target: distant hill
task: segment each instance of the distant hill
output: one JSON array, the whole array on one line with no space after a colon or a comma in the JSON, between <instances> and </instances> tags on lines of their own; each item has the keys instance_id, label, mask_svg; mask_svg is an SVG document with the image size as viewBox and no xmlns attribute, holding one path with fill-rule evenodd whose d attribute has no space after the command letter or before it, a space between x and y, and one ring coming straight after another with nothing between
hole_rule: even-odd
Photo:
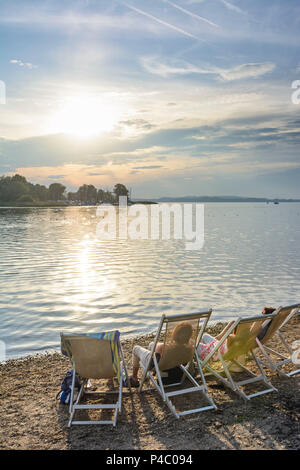
<instances>
[{"instance_id":1,"label":"distant hill","mask_svg":"<svg viewBox=\"0 0 300 470\"><path fill-rule=\"evenodd\" d=\"M300 202L300 199L280 199L278 198L274 199L251 197L229 196L179 196L177 197L163 197L151 200L158 202L201 202L261 202L265 203L270 202L268 203L281 202ZM140 202L145 200L140 198Z\"/></svg>"}]
</instances>

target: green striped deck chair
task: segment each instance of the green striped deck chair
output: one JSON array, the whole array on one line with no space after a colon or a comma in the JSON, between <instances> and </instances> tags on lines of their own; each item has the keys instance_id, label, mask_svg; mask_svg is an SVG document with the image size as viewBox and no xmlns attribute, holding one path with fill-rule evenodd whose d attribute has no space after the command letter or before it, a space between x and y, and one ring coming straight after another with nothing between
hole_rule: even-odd
<instances>
[{"instance_id":1,"label":"green striped deck chair","mask_svg":"<svg viewBox=\"0 0 300 470\"><path fill-rule=\"evenodd\" d=\"M249 400L254 397L275 391L277 391L275 387L269 381L259 361L254 353L254 349L257 348L256 339L257 335L261 330L263 322L267 319L265 315L260 315L253 317L238 318L227 331L222 338L204 359L200 359L196 348L196 354L201 364L202 369L207 376L212 375L219 381L236 393L245 400ZM234 337L227 348L227 352L222 355L221 351L223 345L228 339L228 338L234 331ZM234 372L235 368L239 370L239 373ZM241 358L247 358L247 360L241 361ZM267 317L274 317L275 313Z\"/></svg>"}]
</instances>

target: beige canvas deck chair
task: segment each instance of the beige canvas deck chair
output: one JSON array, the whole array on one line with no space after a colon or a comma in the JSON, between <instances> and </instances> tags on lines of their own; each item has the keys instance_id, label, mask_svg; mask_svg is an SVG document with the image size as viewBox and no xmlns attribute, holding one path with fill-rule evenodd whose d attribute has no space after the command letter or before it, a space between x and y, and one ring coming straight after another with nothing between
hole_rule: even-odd
<instances>
[{"instance_id":1,"label":"beige canvas deck chair","mask_svg":"<svg viewBox=\"0 0 300 470\"><path fill-rule=\"evenodd\" d=\"M127 378L127 383L129 383L127 370L120 341L120 334L117 330L112 332L93 334L65 334L61 333L61 351L71 359L73 366L73 378L71 390L71 395L69 408L70 416L68 427L72 425L109 424L116 425L118 415L121 411L123 382L123 378ZM118 397L116 402L111 404L79 404L83 395L93 395L101 393L99 392L87 392L88 379L114 379L115 377L118 381L118 391L102 392L106 394L118 393ZM74 420L74 415L77 410L105 410L103 409L113 410L113 420ZM74 402L75 372L81 379L81 386L75 404Z\"/></svg>"},{"instance_id":2,"label":"beige canvas deck chair","mask_svg":"<svg viewBox=\"0 0 300 470\"><path fill-rule=\"evenodd\" d=\"M270 383L261 365L253 351L257 346L256 341L256 337L266 319L265 314L254 317L238 318L227 331L223 337L217 344L213 350L201 361L196 350L196 354L204 372L211 374L218 380L235 392L245 400L249 400L254 397L278 390ZM233 332L235 330L235 337L229 345L226 353L222 355L221 352L222 345ZM248 393L249 386L257 390L251 393ZM234 367L238 367L241 372L237 373L233 372ZM248 361L241 361L240 358L244 358L248 355ZM250 362L255 366L250 369ZM241 379L241 373L246 376ZM262 386L262 390L259 390L260 386Z\"/></svg>"},{"instance_id":3,"label":"beige canvas deck chair","mask_svg":"<svg viewBox=\"0 0 300 470\"><path fill-rule=\"evenodd\" d=\"M145 365L141 364L143 371L142 379L139 388L139 392L141 392L147 377L154 386L145 390L157 390L172 413L177 419L181 416L213 409L217 408L208 392L207 387L200 363L198 363L201 373L202 385L198 383L189 371L189 367L193 359L198 337L201 338L211 314L211 310L197 313L178 315L162 315L159 326L151 351L151 355ZM172 402L172 398L176 396L187 394L198 391L209 405L200 408L178 411ZM183 373L181 381L176 383L165 385L163 376L164 372L176 367L179 367ZM182 322L189 325L192 334L188 343L183 344L177 336L178 328L182 328ZM155 350L161 334L164 330L165 333L163 350L160 359L157 360ZM186 377L191 385L189 388L185 387L185 381ZM172 387L173 391L167 391L168 387Z\"/></svg>"},{"instance_id":4,"label":"beige canvas deck chair","mask_svg":"<svg viewBox=\"0 0 300 470\"><path fill-rule=\"evenodd\" d=\"M284 377L290 377L300 372L300 369L294 369L289 372L285 371L288 364L292 364L292 359L293 351L285 338L283 333L281 330L298 312L300 308L300 304L295 304L284 307L279 307L273 316L272 320L269 324L266 333L260 341L257 337L256 342L263 355L264 360L257 358L261 365L262 365ZM287 353L284 354L273 348L271 348L267 345L273 337L278 338ZM269 316L265 317L267 321Z\"/></svg>"}]
</instances>

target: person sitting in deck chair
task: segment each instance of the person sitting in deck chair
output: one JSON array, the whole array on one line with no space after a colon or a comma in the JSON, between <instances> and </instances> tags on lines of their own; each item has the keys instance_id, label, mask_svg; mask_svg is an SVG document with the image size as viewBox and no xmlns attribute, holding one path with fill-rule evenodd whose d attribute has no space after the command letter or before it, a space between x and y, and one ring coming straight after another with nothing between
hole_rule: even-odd
<instances>
[{"instance_id":1,"label":"person sitting in deck chair","mask_svg":"<svg viewBox=\"0 0 300 470\"><path fill-rule=\"evenodd\" d=\"M192 346L189 343L193 333L193 328L191 324L187 322L182 322L176 326L172 334L172 342L165 347L163 343L157 343L155 351L158 363L163 351L165 357L168 355L173 358L178 354L185 359L186 356L186 361L181 361L184 363L188 363L190 359ZM130 378L130 383L132 387L138 387L139 385L138 374L140 366L140 361L145 367L151 354L151 350L154 343L153 342L148 345L149 350L138 345L133 348L132 361L133 368L132 375Z\"/></svg>"},{"instance_id":2,"label":"person sitting in deck chair","mask_svg":"<svg viewBox=\"0 0 300 470\"><path fill-rule=\"evenodd\" d=\"M211 352L233 324L234 321L228 323L221 333L215 337L212 336L206 333L203 334L202 340L203 342L199 344L197 348L197 352L201 360L202 360ZM228 351L228 348L232 343L235 337L235 330L233 333L229 335L226 341L222 345L220 349L222 356ZM264 322L261 326L261 330L257 336L260 340L264 337L271 321L270 319ZM276 309L272 307L263 307L262 314L268 315L273 313ZM216 354L212 356L212 360L215 361L219 360L217 352ZM250 331L256 325L254 324L250 326ZM246 331L245 333L245 339L246 337Z\"/></svg>"},{"instance_id":3,"label":"person sitting in deck chair","mask_svg":"<svg viewBox=\"0 0 300 470\"><path fill-rule=\"evenodd\" d=\"M263 322L261 330L257 337L260 341L263 339L266 333L271 322L271 319L269 319ZM262 311L262 314L268 315L273 313L276 309L272 307L264 307Z\"/></svg>"},{"instance_id":4,"label":"person sitting in deck chair","mask_svg":"<svg viewBox=\"0 0 300 470\"><path fill-rule=\"evenodd\" d=\"M221 333L215 337L212 336L207 333L203 333L202 340L203 342L198 344L197 349L197 353L202 361L215 347L223 337L229 329L233 325L234 321L228 323ZM223 356L226 353L231 343L234 338L234 333L231 333L221 347L220 351ZM212 358L212 360L218 360L218 356L216 353Z\"/></svg>"}]
</instances>

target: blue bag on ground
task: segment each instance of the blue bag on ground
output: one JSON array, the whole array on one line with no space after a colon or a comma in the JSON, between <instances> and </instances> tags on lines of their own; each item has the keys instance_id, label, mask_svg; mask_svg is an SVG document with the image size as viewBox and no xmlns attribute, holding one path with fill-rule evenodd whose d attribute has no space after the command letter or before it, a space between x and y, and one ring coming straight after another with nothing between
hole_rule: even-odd
<instances>
[{"instance_id":1,"label":"blue bag on ground","mask_svg":"<svg viewBox=\"0 0 300 470\"><path fill-rule=\"evenodd\" d=\"M57 398L59 398L60 402L61 403L65 404L69 404L71 395L71 389L73 377L73 368L66 373L66 374L61 384L61 391L57 393ZM78 375L76 373L75 380L75 387L78 391L80 388L80 383Z\"/></svg>"}]
</instances>

